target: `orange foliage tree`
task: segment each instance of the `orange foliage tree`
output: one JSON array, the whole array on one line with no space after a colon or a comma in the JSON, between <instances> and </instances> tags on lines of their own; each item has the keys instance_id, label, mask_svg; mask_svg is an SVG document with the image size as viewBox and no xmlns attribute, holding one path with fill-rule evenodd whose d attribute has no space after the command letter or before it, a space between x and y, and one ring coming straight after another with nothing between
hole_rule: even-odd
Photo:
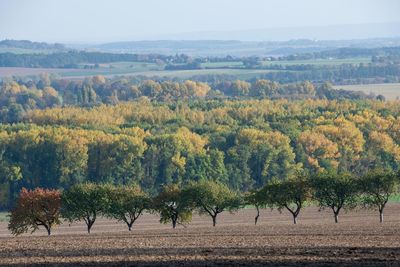
<instances>
[{"instance_id":1,"label":"orange foliage tree","mask_svg":"<svg viewBox=\"0 0 400 267\"><path fill-rule=\"evenodd\" d=\"M60 213L61 195L60 191L56 190L37 188L34 190L28 190L24 188L21 191L17 201L16 207L11 211L10 220L8 227L12 234L19 235L26 232L31 229L31 234L42 226L47 230L49 236L53 227L60 224Z\"/></svg>"}]
</instances>

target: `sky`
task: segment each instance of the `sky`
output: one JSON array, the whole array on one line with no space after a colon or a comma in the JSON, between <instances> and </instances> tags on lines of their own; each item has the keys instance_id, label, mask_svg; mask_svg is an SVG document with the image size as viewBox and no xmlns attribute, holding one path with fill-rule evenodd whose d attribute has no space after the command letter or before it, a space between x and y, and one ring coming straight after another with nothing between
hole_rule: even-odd
<instances>
[{"instance_id":1,"label":"sky","mask_svg":"<svg viewBox=\"0 0 400 267\"><path fill-rule=\"evenodd\" d=\"M166 39L178 37L182 34L204 32L216 32L241 31L270 28L319 26L375 23L400 22L400 0L394 0L0 0L0 39L27 39L35 41L60 42L69 43L104 42L155 39Z\"/></svg>"}]
</instances>

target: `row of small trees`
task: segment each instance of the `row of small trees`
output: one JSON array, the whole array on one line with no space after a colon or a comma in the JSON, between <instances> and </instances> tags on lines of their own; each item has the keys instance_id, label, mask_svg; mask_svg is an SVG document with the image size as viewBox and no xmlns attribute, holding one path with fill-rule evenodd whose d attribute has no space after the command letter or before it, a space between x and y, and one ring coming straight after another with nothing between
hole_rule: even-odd
<instances>
[{"instance_id":1,"label":"row of small trees","mask_svg":"<svg viewBox=\"0 0 400 267\"><path fill-rule=\"evenodd\" d=\"M182 188L175 184L166 185L157 196L152 198L137 186L125 186L119 185L86 183L76 185L62 192L58 190L37 188L33 190L22 189L15 208L11 211L9 229L13 234L18 235L26 232L30 229L35 232L40 226L45 228L50 236L53 226L61 224L61 217L70 222L84 221L89 234L96 220L100 216L118 220L125 223L130 231L138 218L146 211L160 214L160 223L172 223L173 228L180 224L191 221L193 211L197 209L200 214L207 214L211 216L215 227L217 215L226 210L238 210L243 204L243 200L240 195L230 189L222 183L202 180L204 181L194 182Z\"/></svg>"},{"instance_id":2,"label":"row of small trees","mask_svg":"<svg viewBox=\"0 0 400 267\"><path fill-rule=\"evenodd\" d=\"M279 210L286 209L292 214L294 224L297 224L297 218L302 208L307 204L314 202L322 209L328 208L332 210L334 217L335 223L338 223L340 211L344 209L352 209L358 206L375 209L379 210L380 222L383 223L383 212L385 207L391 196L398 192L399 179L399 175L392 172L388 172L381 170L374 170L361 177L355 177L348 173L341 174L326 172L310 177L303 175L299 175L295 178L282 181L271 181L260 190L251 192L247 197L247 203L252 204L256 207L257 211L255 222L256 224L258 219L260 207L267 207L276 208Z\"/></svg>"},{"instance_id":3,"label":"row of small trees","mask_svg":"<svg viewBox=\"0 0 400 267\"><path fill-rule=\"evenodd\" d=\"M280 211L286 209L292 214L294 224L296 224L298 215L304 206L315 202L321 209L328 208L332 210L337 224L340 211L344 209L350 209L360 206L368 208L376 208L379 212L381 222L383 222L383 211L391 195L398 193L399 177L396 173L375 170L362 177L354 177L349 174L340 174L325 172L311 177L300 174L295 178L284 180L272 180L263 188L241 195L221 183L209 180L194 181L183 187L173 184L164 186L157 196L151 197L136 186L118 186L107 184L97 184L89 183L76 185L65 191L38 188L33 190L22 189L15 208L11 211L9 227L12 233L16 235L24 233L30 230L35 231L41 226L45 228L50 236L52 227L61 224L61 217L71 222L78 221L86 222L88 234L99 216L115 219L125 223L130 231L138 218L146 211L160 214L160 223L172 223L173 229L179 224L183 224L191 221L193 211L210 216L215 227L218 215L225 211L233 212L248 205L255 206L257 211L255 219L256 225L260 214L260 208L275 208Z\"/></svg>"}]
</instances>

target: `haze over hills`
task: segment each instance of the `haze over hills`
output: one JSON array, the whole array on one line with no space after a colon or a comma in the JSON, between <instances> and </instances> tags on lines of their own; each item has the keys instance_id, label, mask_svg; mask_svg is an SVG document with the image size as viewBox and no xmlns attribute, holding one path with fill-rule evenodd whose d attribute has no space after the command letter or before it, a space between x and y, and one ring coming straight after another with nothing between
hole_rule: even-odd
<instances>
[{"instance_id":1,"label":"haze over hills","mask_svg":"<svg viewBox=\"0 0 400 267\"><path fill-rule=\"evenodd\" d=\"M171 33L140 35L127 32L126 36L119 38L111 38L100 42L90 41L86 43L74 42L65 42L65 47L59 44L48 45L44 43L23 41L16 43L11 40L7 40L0 43L1 52L28 53L33 51L48 52L60 51L66 48L71 49L118 53L148 53L171 54L182 53L194 56L224 56L228 55L237 56L270 56L316 52L342 47L352 47L369 48L400 45L400 22L384 23L344 24L343 25L298 27L274 27L259 29L223 31L197 31L182 33Z\"/></svg>"},{"instance_id":2,"label":"haze over hills","mask_svg":"<svg viewBox=\"0 0 400 267\"><path fill-rule=\"evenodd\" d=\"M67 44L38 42L34 42L26 40L6 40L0 41L0 53L8 53L6 52L21 54L66 52L72 50L77 51L82 50L92 52L123 53L136 54L162 54L166 55L185 54L192 56L220 56L224 57L228 55L237 57L246 56L282 56L294 54L312 53L343 48L352 48L367 49L383 47L393 47L400 46L400 37L396 38L383 38L367 39L345 40L321 40L299 39L284 41L259 41L219 40L153 40L137 41L117 42L98 44Z\"/></svg>"},{"instance_id":3,"label":"haze over hills","mask_svg":"<svg viewBox=\"0 0 400 267\"><path fill-rule=\"evenodd\" d=\"M116 42L100 44L74 45L68 45L68 47L93 51L98 51L118 53L140 53L177 54L185 54L193 56L225 56L229 55L234 56L276 56L303 53L310 53L323 51L346 47L369 48L400 46L400 37L396 38L383 38L350 40L322 40L300 39L285 41L250 41L228 40L218 40L214 39L204 40L154 40L138 41Z\"/></svg>"},{"instance_id":4,"label":"haze over hills","mask_svg":"<svg viewBox=\"0 0 400 267\"><path fill-rule=\"evenodd\" d=\"M383 23L344 24L340 25L320 26L285 27L276 27L256 29L224 31L211 31L189 32L177 34L169 34L154 36L147 36L147 39L189 40L230 40L253 41L286 41L294 39L336 40L364 39L377 38L400 37L400 22Z\"/></svg>"},{"instance_id":5,"label":"haze over hills","mask_svg":"<svg viewBox=\"0 0 400 267\"><path fill-rule=\"evenodd\" d=\"M81 44L77 43L66 45L72 48L111 52L136 53L160 53L169 54L182 53L199 56L232 55L246 56L253 55L286 55L292 53L304 53L320 51L341 47L362 47L366 48L388 46L396 46L400 44L400 21L390 23L377 23L338 25L326 26L265 28L235 31L215 31L191 32L176 34L148 35L141 38L133 36L129 39L125 37L116 42L105 42Z\"/></svg>"}]
</instances>

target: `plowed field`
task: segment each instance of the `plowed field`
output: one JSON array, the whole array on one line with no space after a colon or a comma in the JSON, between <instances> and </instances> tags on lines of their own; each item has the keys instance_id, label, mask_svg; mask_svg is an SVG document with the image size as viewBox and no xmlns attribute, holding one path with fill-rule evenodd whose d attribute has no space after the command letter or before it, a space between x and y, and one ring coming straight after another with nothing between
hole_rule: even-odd
<instances>
[{"instance_id":1,"label":"plowed field","mask_svg":"<svg viewBox=\"0 0 400 267\"><path fill-rule=\"evenodd\" d=\"M17 237L10 236L5 223L0 223L0 266L9 266L33 265L40 266L177 266L328 266L332 265L363 266L400 266L400 204L391 204L386 208L385 221L382 225L378 222L378 215L376 211L355 211L341 214L339 223L335 224L329 211L320 212L314 207L307 208L301 214L297 225L293 225L290 215L285 212L281 214L276 211L263 210L258 225L254 225L255 209L245 209L235 214L223 213L218 220L217 226L213 229L210 217L194 216L192 223L185 228L180 226L176 229L171 229L170 225L160 225L157 216L147 214L140 218L132 232L128 232L125 225L104 219L96 222L90 235L85 232L85 224L79 223L70 225L66 223L54 230L53 235L48 238L43 230Z\"/></svg>"}]
</instances>

